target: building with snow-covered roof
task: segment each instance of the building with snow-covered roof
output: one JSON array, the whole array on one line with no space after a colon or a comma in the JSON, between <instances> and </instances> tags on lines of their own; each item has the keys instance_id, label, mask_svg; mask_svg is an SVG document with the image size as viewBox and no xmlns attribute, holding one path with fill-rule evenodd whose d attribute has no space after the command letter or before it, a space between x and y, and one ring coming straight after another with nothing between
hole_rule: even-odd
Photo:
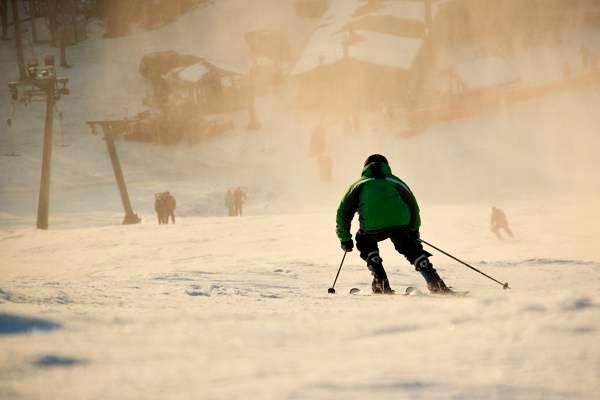
<instances>
[{"instance_id":1,"label":"building with snow-covered roof","mask_svg":"<svg viewBox=\"0 0 600 400\"><path fill-rule=\"evenodd\" d=\"M417 56L422 45L422 40L413 38L366 31L355 31L354 33L356 40L348 49L348 56L360 61L394 69L409 70L412 66Z\"/></svg>"},{"instance_id":2,"label":"building with snow-covered roof","mask_svg":"<svg viewBox=\"0 0 600 400\"><path fill-rule=\"evenodd\" d=\"M332 2L330 9L321 20L321 24L311 37L298 61L292 69L291 73L299 82L300 105L304 107L316 107L320 104L335 104L331 97L343 99L355 98L353 109L372 109L379 104L405 104L414 93L415 85L412 81L420 81L413 76L420 71L415 67L419 62L425 41L426 13L432 9L426 6L424 1L390 1L368 2L361 0L341 1Z\"/></svg>"},{"instance_id":3,"label":"building with snow-covered roof","mask_svg":"<svg viewBox=\"0 0 600 400\"><path fill-rule=\"evenodd\" d=\"M420 48L420 41L385 34L359 31L355 32L350 42L339 39L328 43L330 49L322 43L314 48L315 52L311 58L305 58L295 68L299 106L304 109L318 109L322 111L340 115L355 114L361 111L375 110L387 104L399 104L407 102L408 94L406 88L410 87L411 69Z\"/></svg>"},{"instance_id":4,"label":"building with snow-covered roof","mask_svg":"<svg viewBox=\"0 0 600 400\"><path fill-rule=\"evenodd\" d=\"M243 108L245 93L242 94L245 78L234 72L223 69L201 58L197 63L176 68L161 76L166 85L167 93L167 106L173 106L185 102L190 102L196 106L198 114L221 113L231 111L237 111Z\"/></svg>"},{"instance_id":5,"label":"building with snow-covered roof","mask_svg":"<svg viewBox=\"0 0 600 400\"><path fill-rule=\"evenodd\" d=\"M405 37L412 37L423 38L425 34L427 8L424 1L387 1L382 2L375 6L364 6L356 10L352 18L344 27L345 30L363 30L390 34Z\"/></svg>"}]
</instances>

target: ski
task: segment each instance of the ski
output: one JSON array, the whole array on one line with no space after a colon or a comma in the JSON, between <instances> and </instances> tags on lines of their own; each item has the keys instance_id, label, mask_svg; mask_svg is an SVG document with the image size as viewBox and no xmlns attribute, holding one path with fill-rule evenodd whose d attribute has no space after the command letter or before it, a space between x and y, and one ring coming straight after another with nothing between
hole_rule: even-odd
<instances>
[{"instance_id":1,"label":"ski","mask_svg":"<svg viewBox=\"0 0 600 400\"><path fill-rule=\"evenodd\" d=\"M398 295L407 296L411 295L420 294L421 292L415 287L407 287L404 292L396 292L392 295ZM370 296L374 295L374 294L370 292L364 291L359 288L354 287L350 289L349 294L353 295ZM389 294L383 294L381 296L391 295ZM379 294L376 295L379 296Z\"/></svg>"},{"instance_id":2,"label":"ski","mask_svg":"<svg viewBox=\"0 0 600 400\"><path fill-rule=\"evenodd\" d=\"M405 288L405 292L395 292L394 295L411 296L452 296L459 297L468 295L470 291L459 291L453 290L449 293L440 294L436 294L422 291L415 287L410 286ZM369 292L363 291L359 288L354 287L349 290L349 295L373 296L374 294ZM378 294L375 296L387 296L382 294Z\"/></svg>"}]
</instances>

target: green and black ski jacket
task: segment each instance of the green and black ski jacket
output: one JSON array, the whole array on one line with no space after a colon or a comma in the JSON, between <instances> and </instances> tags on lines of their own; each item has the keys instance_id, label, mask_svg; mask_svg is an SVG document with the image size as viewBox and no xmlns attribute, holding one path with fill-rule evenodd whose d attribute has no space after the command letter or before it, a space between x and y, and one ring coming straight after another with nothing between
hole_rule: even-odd
<instances>
[{"instance_id":1,"label":"green and black ski jacket","mask_svg":"<svg viewBox=\"0 0 600 400\"><path fill-rule=\"evenodd\" d=\"M405 227L412 231L418 231L420 227L420 217L418 204L408 185L392 174L390 167L387 163L370 163L364 167L360 179L352 185L344 196L337 210L336 225L337 235L341 241L351 240L351 223L355 213L358 212L359 216L360 229L365 232L379 232L395 228Z\"/></svg>"}]
</instances>

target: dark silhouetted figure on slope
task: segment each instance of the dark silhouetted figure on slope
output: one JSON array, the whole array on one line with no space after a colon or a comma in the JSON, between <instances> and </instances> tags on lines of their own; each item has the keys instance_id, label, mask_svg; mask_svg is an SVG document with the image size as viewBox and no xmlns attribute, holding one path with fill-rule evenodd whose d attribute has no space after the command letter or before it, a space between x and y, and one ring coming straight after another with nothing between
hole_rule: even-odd
<instances>
[{"instance_id":1,"label":"dark silhouetted figure on slope","mask_svg":"<svg viewBox=\"0 0 600 400\"><path fill-rule=\"evenodd\" d=\"M507 234L513 239L514 235L508 224L506 216L503 210L492 205L491 213L490 224L490 230L496 235L498 239L502 240L503 238L501 231L503 231Z\"/></svg>"},{"instance_id":2,"label":"dark silhouetted figure on slope","mask_svg":"<svg viewBox=\"0 0 600 400\"><path fill-rule=\"evenodd\" d=\"M247 198L246 193L239 187L234 190L233 194L234 210L234 215L237 216L242 216L243 212L243 207L244 203Z\"/></svg>"},{"instance_id":3,"label":"dark silhouetted figure on slope","mask_svg":"<svg viewBox=\"0 0 600 400\"><path fill-rule=\"evenodd\" d=\"M168 192L156 193L155 196L155 210L157 214L159 224L168 224L170 216L174 225L175 223L175 218L176 200L174 196Z\"/></svg>"},{"instance_id":4,"label":"dark silhouetted figure on slope","mask_svg":"<svg viewBox=\"0 0 600 400\"><path fill-rule=\"evenodd\" d=\"M361 257L366 263L373 276L372 291L376 294L393 294L390 284L379 253L378 242L390 239L398 252L406 258L424 278L430 291L434 293L452 293L440 277L429 260L431 254L424 250L420 241L420 214L418 205L414 195L406 183L393 175L387 160L383 155L375 154L367 157L360 179L352 184L340 203L337 211L336 226L337 235L341 242L341 246L344 251L352 251L354 245L351 234L351 221L358 211L360 227L356 235L356 245Z\"/></svg>"},{"instance_id":5,"label":"dark silhouetted figure on slope","mask_svg":"<svg viewBox=\"0 0 600 400\"><path fill-rule=\"evenodd\" d=\"M228 211L228 216L234 216L235 214L233 191L230 189L228 189L225 195L224 205L227 209Z\"/></svg>"}]
</instances>

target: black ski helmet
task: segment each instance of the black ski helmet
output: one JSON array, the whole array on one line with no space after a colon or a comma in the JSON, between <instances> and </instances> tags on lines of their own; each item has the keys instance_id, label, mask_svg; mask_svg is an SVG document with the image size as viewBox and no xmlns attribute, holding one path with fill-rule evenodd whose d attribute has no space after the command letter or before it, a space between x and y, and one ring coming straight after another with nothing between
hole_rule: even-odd
<instances>
[{"instance_id":1,"label":"black ski helmet","mask_svg":"<svg viewBox=\"0 0 600 400\"><path fill-rule=\"evenodd\" d=\"M368 165L368 164L376 162L377 163L383 163L388 164L388 161L386 157L380 154L371 154L366 160L364 164L364 166Z\"/></svg>"}]
</instances>

